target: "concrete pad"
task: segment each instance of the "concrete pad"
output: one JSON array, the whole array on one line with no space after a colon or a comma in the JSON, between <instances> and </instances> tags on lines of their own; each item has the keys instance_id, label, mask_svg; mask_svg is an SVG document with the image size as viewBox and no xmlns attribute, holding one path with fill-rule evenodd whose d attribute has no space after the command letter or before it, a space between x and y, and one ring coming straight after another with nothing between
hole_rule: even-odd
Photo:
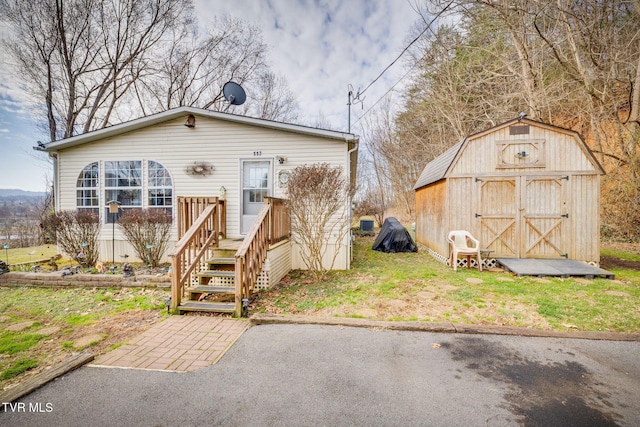
<instances>
[{"instance_id":1,"label":"concrete pad","mask_svg":"<svg viewBox=\"0 0 640 427\"><path fill-rule=\"evenodd\" d=\"M504 266L506 270L514 273L518 276L557 276L562 277L577 276L581 276L589 278L602 276L611 279L615 278L613 274L605 270L594 266L582 261L559 259L544 259L522 258L497 258L496 260L499 264Z\"/></svg>"}]
</instances>

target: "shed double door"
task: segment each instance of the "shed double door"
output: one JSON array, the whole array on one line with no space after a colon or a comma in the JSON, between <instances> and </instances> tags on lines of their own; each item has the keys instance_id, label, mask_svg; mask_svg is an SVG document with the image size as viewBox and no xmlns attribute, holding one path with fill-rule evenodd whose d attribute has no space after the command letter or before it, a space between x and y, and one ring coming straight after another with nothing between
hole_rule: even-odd
<instances>
[{"instance_id":1,"label":"shed double door","mask_svg":"<svg viewBox=\"0 0 640 427\"><path fill-rule=\"evenodd\" d=\"M540 258L567 258L566 242L568 230L569 215L566 210L567 204L567 187L568 177L552 176L519 176L517 177L483 178L477 180L479 187L479 207L476 217L480 231L480 240L483 247L493 251L491 257Z\"/></svg>"}]
</instances>

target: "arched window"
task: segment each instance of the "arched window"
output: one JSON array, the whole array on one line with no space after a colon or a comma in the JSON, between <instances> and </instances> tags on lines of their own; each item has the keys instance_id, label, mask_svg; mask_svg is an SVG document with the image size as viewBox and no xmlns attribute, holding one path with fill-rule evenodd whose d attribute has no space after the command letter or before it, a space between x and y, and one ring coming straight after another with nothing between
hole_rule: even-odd
<instances>
[{"instance_id":1,"label":"arched window","mask_svg":"<svg viewBox=\"0 0 640 427\"><path fill-rule=\"evenodd\" d=\"M142 194L143 181L142 170L142 161L138 160L126 161L104 161L105 173L105 203L112 201L116 201L120 203L120 209L118 214L109 213L108 207L105 208L105 222L117 221L117 218L128 209L139 209L143 207Z\"/></svg>"},{"instance_id":2,"label":"arched window","mask_svg":"<svg viewBox=\"0 0 640 427\"><path fill-rule=\"evenodd\" d=\"M91 211L98 215L99 211L99 166L98 162L93 162L84 168L79 175L76 186L76 206L78 210L82 209Z\"/></svg>"},{"instance_id":3,"label":"arched window","mask_svg":"<svg viewBox=\"0 0 640 427\"><path fill-rule=\"evenodd\" d=\"M162 165L156 161L148 160L148 208L158 208L163 209L172 215L173 198L172 200L172 180L169 171Z\"/></svg>"},{"instance_id":4,"label":"arched window","mask_svg":"<svg viewBox=\"0 0 640 427\"><path fill-rule=\"evenodd\" d=\"M173 215L173 182L168 169L158 162L151 160L119 160L115 161L104 161L102 169L99 162L92 162L84 168L78 177L76 188L76 209L86 209L99 214L100 206L104 207L103 222L108 223L116 221L120 215L129 209L136 209L153 208L162 209ZM109 213L108 202L113 200L119 202L119 213ZM101 178L103 179L104 191L102 195L102 205L100 201L101 194L99 190Z\"/></svg>"}]
</instances>

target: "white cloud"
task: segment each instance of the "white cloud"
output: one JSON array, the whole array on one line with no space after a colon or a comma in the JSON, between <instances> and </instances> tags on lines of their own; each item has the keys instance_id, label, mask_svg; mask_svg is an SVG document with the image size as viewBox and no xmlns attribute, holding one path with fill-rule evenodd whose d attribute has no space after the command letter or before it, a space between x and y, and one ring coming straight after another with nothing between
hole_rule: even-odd
<instances>
[{"instance_id":1,"label":"white cloud","mask_svg":"<svg viewBox=\"0 0 640 427\"><path fill-rule=\"evenodd\" d=\"M226 13L254 24L262 30L265 41L269 46L269 60L275 71L287 78L290 87L297 96L301 106L303 119L310 123L314 122L317 115L322 114L335 129L345 130L347 126L347 99L348 85L363 89L377 77L397 56L404 49L408 32L414 21L418 18L408 2L393 0L371 2L364 0L342 1L338 0L310 1L273 0L265 2L242 0L231 2L223 0L196 0L196 12L203 26L212 21L215 15ZM400 62L367 91L363 109L353 110L352 117L356 117L376 102L402 75L402 67Z\"/></svg>"},{"instance_id":2,"label":"white cloud","mask_svg":"<svg viewBox=\"0 0 640 427\"><path fill-rule=\"evenodd\" d=\"M216 17L226 13L256 26L262 30L264 40L269 47L268 59L275 72L286 77L290 88L297 96L301 109L300 120L313 125L320 116L334 129L347 130L347 95L349 83L356 89L363 89L377 77L398 55L406 46L408 32L418 17L411 7L410 0L269 0L265 1L247 0L195 0L196 14L202 27L206 28ZM42 166L26 155L41 135L29 115L31 100L18 75L9 67L11 59L6 51L0 49L0 127L10 132L0 131L0 148L8 156L0 156L0 170L19 178L0 180L0 185L19 186L25 189L39 190L42 186ZM375 84L365 94L364 104L352 107L352 122L375 103L404 73L401 60ZM0 36L4 37L9 32L0 24Z\"/></svg>"}]
</instances>

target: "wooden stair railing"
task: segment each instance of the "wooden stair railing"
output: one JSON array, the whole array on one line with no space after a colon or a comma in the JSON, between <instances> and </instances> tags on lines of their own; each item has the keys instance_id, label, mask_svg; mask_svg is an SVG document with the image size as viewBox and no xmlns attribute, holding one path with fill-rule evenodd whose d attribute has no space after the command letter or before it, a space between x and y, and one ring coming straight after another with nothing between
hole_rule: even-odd
<instances>
[{"instance_id":1,"label":"wooden stair railing","mask_svg":"<svg viewBox=\"0 0 640 427\"><path fill-rule=\"evenodd\" d=\"M269 246L290 237L291 233L290 218L284 199L265 198L265 202L252 227L235 254L234 279L234 316L241 317L243 313L243 299L249 298L265 263ZM225 234L226 223L224 218L226 214L224 201L215 200L202 209L202 205L196 206L201 212L197 219L191 219L192 224L185 230L183 235L169 255L172 261L172 281L171 310L175 313L179 312L183 296L185 295L185 287L189 285L192 276L201 272L202 266L206 259L219 244L219 236ZM184 210L191 209L188 205Z\"/></svg>"},{"instance_id":2,"label":"wooden stair railing","mask_svg":"<svg viewBox=\"0 0 640 427\"><path fill-rule=\"evenodd\" d=\"M200 270L203 258L210 252L212 247L217 246L219 237L221 223L220 219L224 214L224 209L222 204L214 203L206 207L191 226L184 234L170 253L172 269L172 283L171 306L172 312L176 312L184 293L185 284L190 280L191 273Z\"/></svg>"},{"instance_id":3,"label":"wooden stair railing","mask_svg":"<svg viewBox=\"0 0 640 427\"><path fill-rule=\"evenodd\" d=\"M269 244L272 245L290 237L291 235L291 221L289 211L286 205L286 200L267 196L266 201L271 207L269 215Z\"/></svg>"},{"instance_id":4,"label":"wooden stair railing","mask_svg":"<svg viewBox=\"0 0 640 427\"><path fill-rule=\"evenodd\" d=\"M243 299L248 298L251 294L252 289L258 278L267 255L267 251L269 244L268 238L269 224L269 213L271 209L271 204L264 204L248 234L245 238L242 244L235 254L235 317L241 317L243 308Z\"/></svg>"},{"instance_id":5,"label":"wooden stair railing","mask_svg":"<svg viewBox=\"0 0 640 427\"><path fill-rule=\"evenodd\" d=\"M235 255L236 262L235 267L235 308L237 317L242 316L243 298L249 298L252 290L257 281L267 257L267 251L270 245L291 237L290 217L284 200L268 196L252 227Z\"/></svg>"}]
</instances>

